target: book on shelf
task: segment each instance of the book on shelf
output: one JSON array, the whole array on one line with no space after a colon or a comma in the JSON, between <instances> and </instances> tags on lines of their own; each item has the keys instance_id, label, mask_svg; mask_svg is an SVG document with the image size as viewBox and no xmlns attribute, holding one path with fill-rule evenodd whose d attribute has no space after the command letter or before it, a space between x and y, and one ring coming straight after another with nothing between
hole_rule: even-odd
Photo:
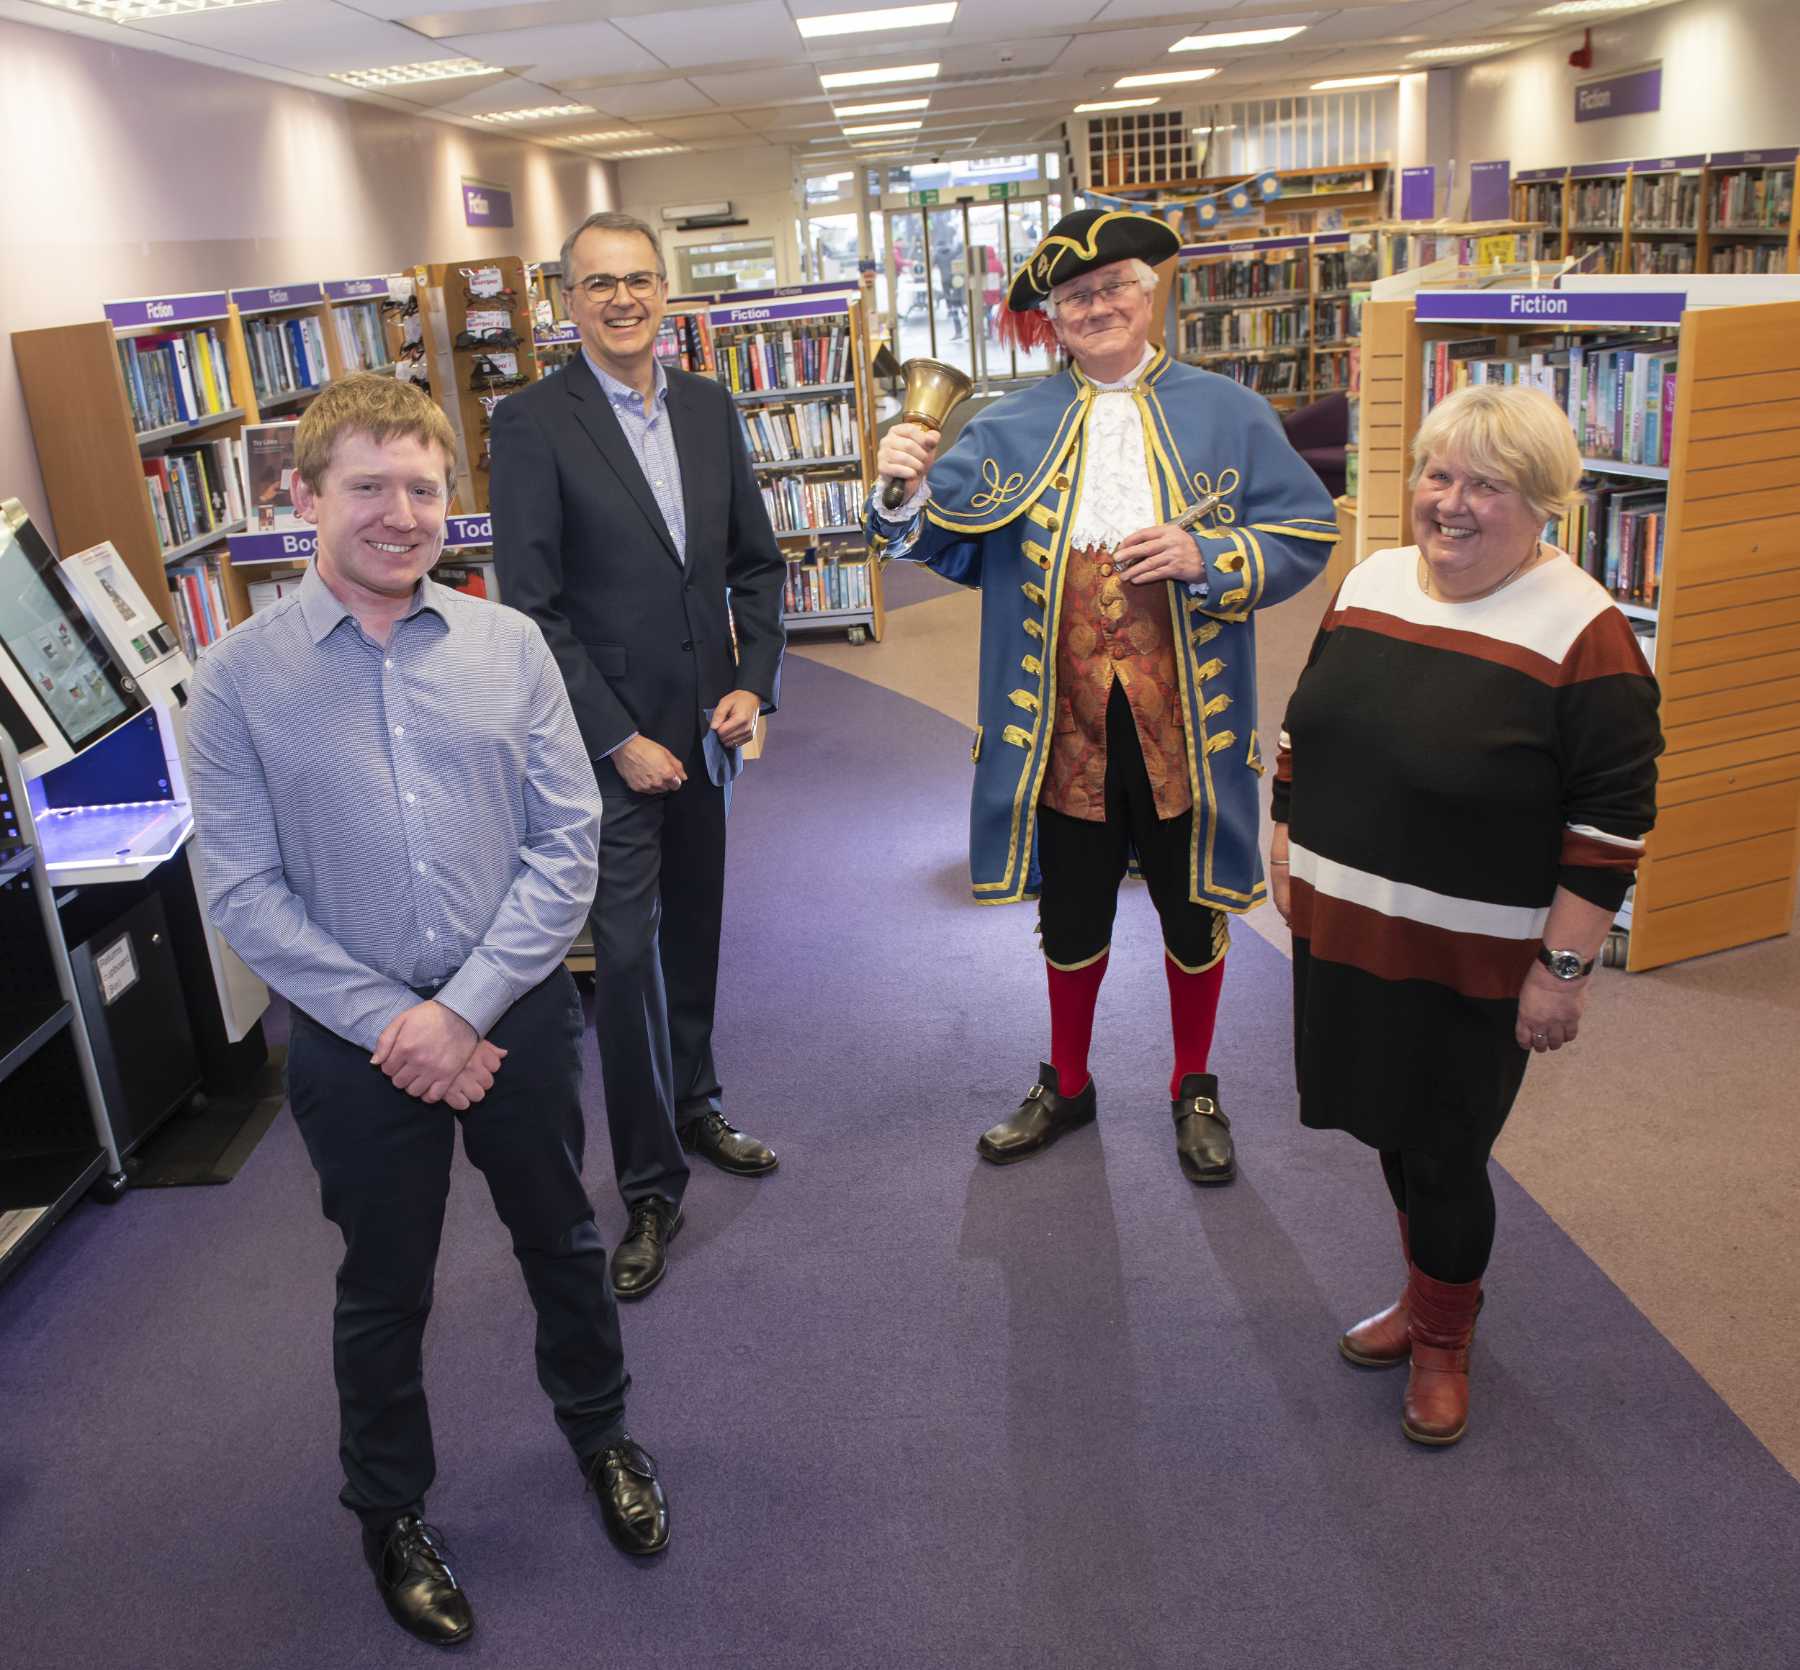
<instances>
[{"instance_id":1,"label":"book on shelf","mask_svg":"<svg viewBox=\"0 0 1800 1670\"><path fill-rule=\"evenodd\" d=\"M239 442L230 436L216 441L178 448L141 460L153 518L164 551L169 551L244 520L245 504L240 476Z\"/></svg>"},{"instance_id":2,"label":"book on shelf","mask_svg":"<svg viewBox=\"0 0 1800 1670\"><path fill-rule=\"evenodd\" d=\"M1572 180L1570 217L1573 227L1586 230L1619 231L1622 227L1626 181L1622 178Z\"/></svg>"},{"instance_id":3,"label":"book on shelf","mask_svg":"<svg viewBox=\"0 0 1800 1670\"><path fill-rule=\"evenodd\" d=\"M1783 229L1791 222L1793 210L1794 169L1790 167L1723 172L1713 178L1709 222L1714 231Z\"/></svg>"},{"instance_id":4,"label":"book on shelf","mask_svg":"<svg viewBox=\"0 0 1800 1670\"><path fill-rule=\"evenodd\" d=\"M778 534L797 533L820 529L850 527L859 523L864 495L861 479L821 479L794 473L763 481L760 489L774 529Z\"/></svg>"},{"instance_id":5,"label":"book on shelf","mask_svg":"<svg viewBox=\"0 0 1800 1670\"><path fill-rule=\"evenodd\" d=\"M1307 340L1307 304L1303 301L1290 306L1250 308L1241 310L1219 309L1195 313L1182 320L1183 354L1215 352L1224 350L1261 351L1286 347L1302 348Z\"/></svg>"},{"instance_id":6,"label":"book on shelf","mask_svg":"<svg viewBox=\"0 0 1800 1670\"><path fill-rule=\"evenodd\" d=\"M213 326L203 326L185 331L122 337L116 346L136 430L142 432L195 422L228 410L238 403L234 397L223 340Z\"/></svg>"},{"instance_id":7,"label":"book on shelf","mask_svg":"<svg viewBox=\"0 0 1800 1670\"><path fill-rule=\"evenodd\" d=\"M243 320L245 343L258 402L266 402L322 386L329 378L323 323L315 314L282 317L253 317Z\"/></svg>"},{"instance_id":8,"label":"book on shelf","mask_svg":"<svg viewBox=\"0 0 1800 1670\"><path fill-rule=\"evenodd\" d=\"M174 565L166 570L173 599L177 630L191 660L229 631L229 614L220 573L221 561L216 555Z\"/></svg>"},{"instance_id":9,"label":"book on shelf","mask_svg":"<svg viewBox=\"0 0 1800 1670\"><path fill-rule=\"evenodd\" d=\"M733 393L844 383L850 380L852 343L847 314L826 322L798 321L790 325L722 326L713 331L713 351L719 373Z\"/></svg>"},{"instance_id":10,"label":"book on shelf","mask_svg":"<svg viewBox=\"0 0 1800 1670\"><path fill-rule=\"evenodd\" d=\"M446 557L432 573L432 579L445 586L469 596L498 602L500 596L495 565L491 560L460 560Z\"/></svg>"},{"instance_id":11,"label":"book on shelf","mask_svg":"<svg viewBox=\"0 0 1800 1670\"><path fill-rule=\"evenodd\" d=\"M241 455L243 466L243 495L250 532L298 531L306 526L294 510L292 492L296 472L297 422L289 420L244 426L241 437Z\"/></svg>"},{"instance_id":12,"label":"book on shelf","mask_svg":"<svg viewBox=\"0 0 1800 1670\"><path fill-rule=\"evenodd\" d=\"M1773 239L1758 242L1730 245L1723 248L1714 247L1709 254L1709 271L1716 274L1766 274L1787 272L1785 245Z\"/></svg>"},{"instance_id":13,"label":"book on shelf","mask_svg":"<svg viewBox=\"0 0 1800 1670\"><path fill-rule=\"evenodd\" d=\"M290 573L280 573L249 582L246 587L250 612L254 614L270 607L284 597L297 593L305 569L298 569Z\"/></svg>"},{"instance_id":14,"label":"book on shelf","mask_svg":"<svg viewBox=\"0 0 1800 1670\"><path fill-rule=\"evenodd\" d=\"M1302 393L1304 384L1300 358L1297 354L1270 358L1224 358L1209 362L1202 368L1224 376L1265 395L1285 395Z\"/></svg>"},{"instance_id":15,"label":"book on shelf","mask_svg":"<svg viewBox=\"0 0 1800 1670\"><path fill-rule=\"evenodd\" d=\"M1183 266L1180 273L1180 302L1185 305L1276 297L1307 290L1304 252L1273 259L1255 255L1232 259L1203 258Z\"/></svg>"},{"instance_id":16,"label":"book on shelf","mask_svg":"<svg viewBox=\"0 0 1800 1670\"><path fill-rule=\"evenodd\" d=\"M660 326L654 348L655 356L666 364L698 374L710 374L715 370L712 348L710 320L704 312L672 311L666 314Z\"/></svg>"},{"instance_id":17,"label":"book on shelf","mask_svg":"<svg viewBox=\"0 0 1800 1670\"><path fill-rule=\"evenodd\" d=\"M1548 537L1619 600L1654 607L1660 589L1668 492L1660 485L1648 488L1614 478L1584 476L1570 507L1553 525Z\"/></svg>"},{"instance_id":18,"label":"book on shelf","mask_svg":"<svg viewBox=\"0 0 1800 1670\"><path fill-rule=\"evenodd\" d=\"M753 463L761 465L813 459L840 459L858 454L856 417L848 398L833 400L811 400L787 404L773 401L740 410Z\"/></svg>"},{"instance_id":19,"label":"book on shelf","mask_svg":"<svg viewBox=\"0 0 1800 1670\"><path fill-rule=\"evenodd\" d=\"M1632 223L1634 230L1697 231L1701 181L1697 174L1690 175L1668 173L1635 175L1633 180Z\"/></svg>"},{"instance_id":20,"label":"book on shelf","mask_svg":"<svg viewBox=\"0 0 1800 1670\"><path fill-rule=\"evenodd\" d=\"M1651 242L1633 243L1627 270L1633 273L1665 273L1672 274L1691 273L1696 270L1696 251L1693 245L1674 240L1659 239Z\"/></svg>"},{"instance_id":21,"label":"book on shelf","mask_svg":"<svg viewBox=\"0 0 1800 1670\"><path fill-rule=\"evenodd\" d=\"M784 612L791 615L872 608L873 603L868 561L860 559L849 561L829 557L810 560L789 559L782 597Z\"/></svg>"},{"instance_id":22,"label":"book on shelf","mask_svg":"<svg viewBox=\"0 0 1800 1670\"><path fill-rule=\"evenodd\" d=\"M332 311L342 358L347 371L374 370L393 361L382 318L382 305L377 299L339 305Z\"/></svg>"}]
</instances>

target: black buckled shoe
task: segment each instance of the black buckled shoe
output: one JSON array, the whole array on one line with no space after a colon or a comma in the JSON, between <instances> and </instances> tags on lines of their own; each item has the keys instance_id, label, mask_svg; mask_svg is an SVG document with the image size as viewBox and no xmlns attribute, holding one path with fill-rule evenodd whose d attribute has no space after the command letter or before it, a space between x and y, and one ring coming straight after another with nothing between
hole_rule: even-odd
<instances>
[{"instance_id":1,"label":"black buckled shoe","mask_svg":"<svg viewBox=\"0 0 1800 1670\"><path fill-rule=\"evenodd\" d=\"M662 1552L668 1545L670 1530L668 1503L657 1476L654 1458L627 1435L585 1460L582 1470L598 1499L608 1535L623 1552L639 1556L651 1556Z\"/></svg>"},{"instance_id":2,"label":"black buckled shoe","mask_svg":"<svg viewBox=\"0 0 1800 1670\"><path fill-rule=\"evenodd\" d=\"M1039 1077L1013 1115L986 1131L978 1141L978 1153L985 1160L996 1165L1014 1163L1048 1147L1066 1133L1093 1122L1097 1111L1096 1089L1092 1077L1078 1096L1062 1096L1056 1071L1049 1063L1041 1063Z\"/></svg>"},{"instance_id":3,"label":"black buckled shoe","mask_svg":"<svg viewBox=\"0 0 1800 1670\"><path fill-rule=\"evenodd\" d=\"M1229 1119L1219 1106L1217 1076L1203 1073L1185 1075L1180 1084L1180 1095L1172 1103L1178 1158L1183 1172L1191 1182L1202 1185L1227 1184L1235 1178L1235 1159Z\"/></svg>"},{"instance_id":4,"label":"black buckled shoe","mask_svg":"<svg viewBox=\"0 0 1800 1670\"><path fill-rule=\"evenodd\" d=\"M472 1608L447 1563L449 1551L440 1531L424 1523L416 1513L397 1518L384 1532L363 1529L363 1550L389 1614L403 1628L421 1640L437 1646L454 1646L468 1639L474 1628Z\"/></svg>"},{"instance_id":5,"label":"black buckled shoe","mask_svg":"<svg viewBox=\"0 0 1800 1670\"><path fill-rule=\"evenodd\" d=\"M777 1155L766 1144L736 1129L718 1111L709 1111L679 1129L677 1134L683 1149L706 1159L723 1171L740 1176L765 1175L778 1167Z\"/></svg>"},{"instance_id":6,"label":"black buckled shoe","mask_svg":"<svg viewBox=\"0 0 1800 1670\"><path fill-rule=\"evenodd\" d=\"M668 1245L685 1221L680 1209L654 1197L632 1204L627 1232L615 1250L612 1262L612 1283L617 1300L634 1301L642 1298L661 1280L666 1270Z\"/></svg>"}]
</instances>

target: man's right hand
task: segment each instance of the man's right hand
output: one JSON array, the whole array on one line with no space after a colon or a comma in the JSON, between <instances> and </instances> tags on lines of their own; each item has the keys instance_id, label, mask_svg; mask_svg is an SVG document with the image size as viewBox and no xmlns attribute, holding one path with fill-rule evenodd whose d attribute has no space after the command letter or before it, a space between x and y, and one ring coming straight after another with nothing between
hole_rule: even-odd
<instances>
[{"instance_id":1,"label":"man's right hand","mask_svg":"<svg viewBox=\"0 0 1800 1670\"><path fill-rule=\"evenodd\" d=\"M919 478L928 472L939 441L939 432L915 423L901 422L892 426L883 437L878 448L877 472L884 479L903 482L909 494L913 491Z\"/></svg>"},{"instance_id":2,"label":"man's right hand","mask_svg":"<svg viewBox=\"0 0 1800 1670\"><path fill-rule=\"evenodd\" d=\"M652 739L639 734L621 745L610 757L629 789L642 795L665 795L679 789L686 781L685 768L672 752Z\"/></svg>"}]
</instances>

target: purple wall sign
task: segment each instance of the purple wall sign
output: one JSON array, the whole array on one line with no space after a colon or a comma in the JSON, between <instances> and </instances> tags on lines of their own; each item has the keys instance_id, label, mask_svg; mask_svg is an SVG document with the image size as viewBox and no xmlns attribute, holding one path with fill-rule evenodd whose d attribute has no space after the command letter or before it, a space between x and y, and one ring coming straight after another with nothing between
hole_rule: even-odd
<instances>
[{"instance_id":1,"label":"purple wall sign","mask_svg":"<svg viewBox=\"0 0 1800 1670\"><path fill-rule=\"evenodd\" d=\"M109 323L117 330L128 330L170 328L189 323L226 317L228 310L226 292L210 292L158 298L151 298L105 303L102 308Z\"/></svg>"},{"instance_id":2,"label":"purple wall sign","mask_svg":"<svg viewBox=\"0 0 1800 1670\"><path fill-rule=\"evenodd\" d=\"M1402 169L1401 181L1400 220L1428 220L1436 218L1436 169L1434 165Z\"/></svg>"},{"instance_id":3,"label":"purple wall sign","mask_svg":"<svg viewBox=\"0 0 1800 1670\"><path fill-rule=\"evenodd\" d=\"M368 298L386 299L388 292L388 280L384 277L326 281L324 288L325 294L333 300L341 301Z\"/></svg>"},{"instance_id":4,"label":"purple wall sign","mask_svg":"<svg viewBox=\"0 0 1800 1670\"><path fill-rule=\"evenodd\" d=\"M452 550L492 544L491 512L471 515L452 515L446 518L446 530L445 549Z\"/></svg>"},{"instance_id":5,"label":"purple wall sign","mask_svg":"<svg viewBox=\"0 0 1800 1670\"><path fill-rule=\"evenodd\" d=\"M720 304L708 310L714 322L723 325L741 325L844 314L847 310L845 301L829 298L797 301L743 304Z\"/></svg>"},{"instance_id":6,"label":"purple wall sign","mask_svg":"<svg viewBox=\"0 0 1800 1670\"><path fill-rule=\"evenodd\" d=\"M249 289L233 289L231 299L241 313L257 313L280 309L316 305L322 300L322 285L316 283Z\"/></svg>"},{"instance_id":7,"label":"purple wall sign","mask_svg":"<svg viewBox=\"0 0 1800 1670\"><path fill-rule=\"evenodd\" d=\"M1574 292L1537 290L1505 292L1422 291L1416 296L1415 317L1419 323L1440 322L1607 325L1679 325L1686 302L1685 292Z\"/></svg>"},{"instance_id":8,"label":"purple wall sign","mask_svg":"<svg viewBox=\"0 0 1800 1670\"><path fill-rule=\"evenodd\" d=\"M549 327L539 327L533 330L534 344L541 346L552 346L578 343L580 339L579 327L573 323L565 321Z\"/></svg>"},{"instance_id":9,"label":"purple wall sign","mask_svg":"<svg viewBox=\"0 0 1800 1670\"><path fill-rule=\"evenodd\" d=\"M514 225L512 199L510 190L479 181L464 178L461 186L466 225L472 227L495 228L510 228Z\"/></svg>"},{"instance_id":10,"label":"purple wall sign","mask_svg":"<svg viewBox=\"0 0 1800 1670\"><path fill-rule=\"evenodd\" d=\"M1510 219L1510 161L1476 162L1471 166L1468 218L1473 221Z\"/></svg>"},{"instance_id":11,"label":"purple wall sign","mask_svg":"<svg viewBox=\"0 0 1800 1670\"><path fill-rule=\"evenodd\" d=\"M228 541L231 560L234 565L285 563L296 564L310 560L316 549L316 533L312 528L298 530L231 535ZM446 518L445 551L489 546L492 542L491 513L452 515Z\"/></svg>"},{"instance_id":12,"label":"purple wall sign","mask_svg":"<svg viewBox=\"0 0 1800 1670\"><path fill-rule=\"evenodd\" d=\"M1651 113L1660 110L1661 64L1629 72L1579 83L1575 89L1574 121L1584 122L1626 115Z\"/></svg>"}]
</instances>

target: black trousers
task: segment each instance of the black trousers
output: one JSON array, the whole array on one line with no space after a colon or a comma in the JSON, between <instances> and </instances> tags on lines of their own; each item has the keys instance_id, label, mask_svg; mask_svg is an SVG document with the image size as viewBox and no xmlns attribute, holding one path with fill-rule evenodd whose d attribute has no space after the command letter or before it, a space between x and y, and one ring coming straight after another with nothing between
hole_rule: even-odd
<instances>
[{"instance_id":1,"label":"black trousers","mask_svg":"<svg viewBox=\"0 0 1800 1670\"><path fill-rule=\"evenodd\" d=\"M1192 809L1168 820L1159 818L1132 711L1122 684L1115 682L1108 702L1104 821L1079 819L1039 806L1038 857L1041 881L1039 913L1044 955L1054 965L1070 969L1097 958L1110 944L1119 888L1134 852L1159 917L1167 951L1185 969L1196 972L1218 960L1229 943L1225 913L1191 902L1189 890Z\"/></svg>"},{"instance_id":2,"label":"black trousers","mask_svg":"<svg viewBox=\"0 0 1800 1670\"><path fill-rule=\"evenodd\" d=\"M580 1458L589 1456L622 1433L627 1378L605 1253L581 1178L584 1140L579 1043L583 1020L572 978L561 969L509 1009L488 1036L509 1053L485 1099L462 1114L406 1096L369 1063L367 1052L294 1010L287 1069L292 1110L320 1180L323 1214L342 1231L346 1252L338 1273L332 1347L341 1418L342 1502L371 1525L382 1526L404 1512L420 1512L436 1471L422 1375L422 1339L431 1304L456 1128L461 1124L465 1153L486 1179L497 1213L508 1230L537 1316L536 1367L559 1426Z\"/></svg>"},{"instance_id":3,"label":"black trousers","mask_svg":"<svg viewBox=\"0 0 1800 1670\"><path fill-rule=\"evenodd\" d=\"M724 889L726 821L725 793L707 777L702 743L697 739L686 760L687 782L671 795L636 795L608 759L595 762L603 803L599 883L591 918L596 965L596 1024L608 1126L619 1190L628 1205L651 1197L678 1206L690 1173L676 1131L709 1111L723 1111L712 1045Z\"/></svg>"}]
</instances>

